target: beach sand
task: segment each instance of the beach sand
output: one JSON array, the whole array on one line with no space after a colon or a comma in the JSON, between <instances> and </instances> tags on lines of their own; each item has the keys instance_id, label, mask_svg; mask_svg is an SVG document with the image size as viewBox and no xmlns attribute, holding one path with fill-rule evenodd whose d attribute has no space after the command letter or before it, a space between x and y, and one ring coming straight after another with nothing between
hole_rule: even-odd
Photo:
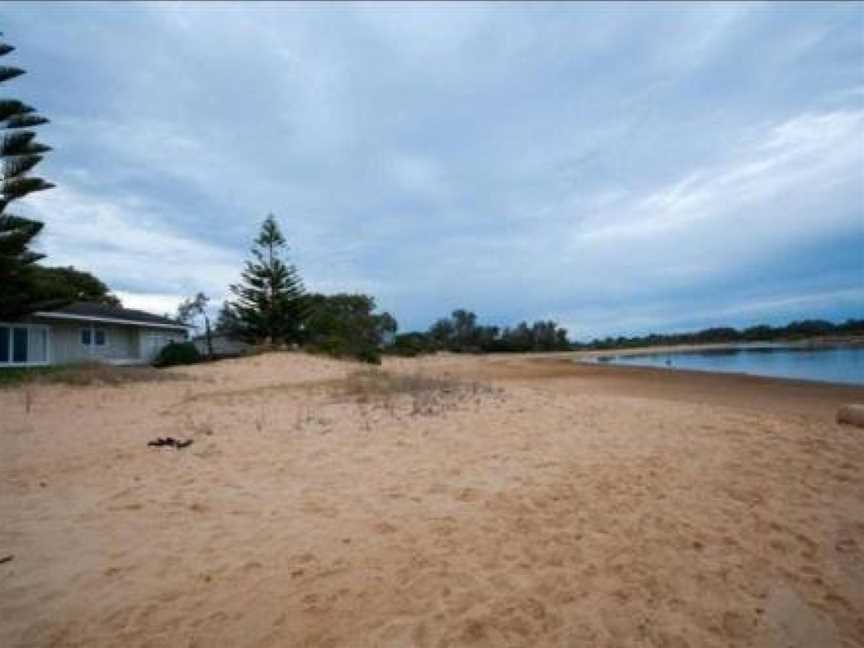
<instances>
[{"instance_id":1,"label":"beach sand","mask_svg":"<svg viewBox=\"0 0 864 648\"><path fill-rule=\"evenodd\" d=\"M357 365L286 352L173 370L185 380L109 387L31 386L0 391L0 556L15 555L0 567L0 646L173 647L247 646L526 647L690 647L855 648L864 646L864 430L834 423L837 406L864 401L864 389L734 376L576 364L565 358L439 356L385 361L388 372L452 377L463 385L444 383L432 396L356 397L344 384ZM195 441L184 450L148 448L147 441L168 435Z\"/></svg>"}]
</instances>

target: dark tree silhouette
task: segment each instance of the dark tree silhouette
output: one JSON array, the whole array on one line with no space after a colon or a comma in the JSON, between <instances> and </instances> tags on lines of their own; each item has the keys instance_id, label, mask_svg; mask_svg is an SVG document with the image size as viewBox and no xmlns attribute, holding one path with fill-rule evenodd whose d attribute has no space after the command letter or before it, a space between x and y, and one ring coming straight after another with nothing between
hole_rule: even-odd
<instances>
[{"instance_id":1,"label":"dark tree silhouette","mask_svg":"<svg viewBox=\"0 0 864 648\"><path fill-rule=\"evenodd\" d=\"M5 212L9 204L35 191L50 189L55 185L28 174L42 159L42 154L51 149L35 141L35 133L31 128L47 123L48 119L35 113L35 109L16 99L0 99L0 128L3 132L0 141L0 158L2 162L2 182L0 186L0 318L16 318L34 309L34 295L31 289L28 271L34 263L44 256L29 249L30 244L43 228L43 223ZM22 75L25 71L16 67L0 66L0 84ZM15 48L0 40L0 56L8 55Z\"/></svg>"},{"instance_id":2,"label":"dark tree silhouette","mask_svg":"<svg viewBox=\"0 0 864 648\"><path fill-rule=\"evenodd\" d=\"M39 303L45 303L81 301L94 302L118 307L122 306L120 299L112 293L107 285L92 273L71 267L45 267L35 263L27 269L29 297Z\"/></svg>"},{"instance_id":3,"label":"dark tree silhouette","mask_svg":"<svg viewBox=\"0 0 864 648\"><path fill-rule=\"evenodd\" d=\"M247 262L241 277L241 282L229 287L236 299L229 303L228 311L233 313L240 337L252 342L283 343L295 343L300 341L304 316L304 288L299 274L295 266L286 263L283 258L287 249L286 242L272 213L265 220L251 251L253 258Z\"/></svg>"},{"instance_id":4,"label":"dark tree silhouette","mask_svg":"<svg viewBox=\"0 0 864 648\"><path fill-rule=\"evenodd\" d=\"M307 315L304 328L304 338L308 349L325 352L338 357L351 357L376 364L380 363L380 349L386 344L391 343L398 329L398 325L394 317L387 312L379 313L374 312L376 308L375 299L369 295L340 293L333 295L311 294L306 297L306 309Z\"/></svg>"}]
</instances>

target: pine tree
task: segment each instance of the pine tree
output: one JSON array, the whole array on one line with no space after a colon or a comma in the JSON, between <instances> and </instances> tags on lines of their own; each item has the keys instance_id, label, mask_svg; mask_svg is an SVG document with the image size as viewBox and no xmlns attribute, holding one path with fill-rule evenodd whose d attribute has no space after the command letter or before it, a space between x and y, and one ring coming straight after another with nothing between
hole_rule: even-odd
<instances>
[{"instance_id":1,"label":"pine tree","mask_svg":"<svg viewBox=\"0 0 864 648\"><path fill-rule=\"evenodd\" d=\"M10 203L35 191L50 189L53 185L39 178L28 175L29 171L42 160L42 154L52 149L34 141L35 132L27 129L49 122L46 118L36 114L33 108L15 99L0 99L0 128L4 131L0 140L0 158L2 162L2 183L0 187L0 319L14 318L27 313L34 308L28 272L30 266L44 256L29 249L29 245L44 227L41 222L6 213L6 208ZM0 84L24 74L24 70L16 67L0 66ZM0 41L0 56L5 56L15 49L9 45Z\"/></svg>"},{"instance_id":2,"label":"pine tree","mask_svg":"<svg viewBox=\"0 0 864 648\"><path fill-rule=\"evenodd\" d=\"M259 235L255 240L251 251L253 259L247 261L239 284L232 285L230 289L236 299L228 304L230 309L236 316L241 336L250 341L264 341L268 343L286 343L299 342L304 316L304 288L296 266L287 264L283 259L287 248L286 242L272 213L264 221Z\"/></svg>"},{"instance_id":3,"label":"pine tree","mask_svg":"<svg viewBox=\"0 0 864 648\"><path fill-rule=\"evenodd\" d=\"M218 314L214 328L215 333L234 339L241 337L242 332L240 323L236 313L230 302L223 302Z\"/></svg>"}]
</instances>

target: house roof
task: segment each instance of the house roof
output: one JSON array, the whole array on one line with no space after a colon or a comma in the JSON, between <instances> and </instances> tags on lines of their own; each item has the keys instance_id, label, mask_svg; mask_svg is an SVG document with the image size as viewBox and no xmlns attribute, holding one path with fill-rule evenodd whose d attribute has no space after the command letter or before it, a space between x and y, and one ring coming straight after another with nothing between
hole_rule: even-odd
<instances>
[{"instance_id":1,"label":"house roof","mask_svg":"<svg viewBox=\"0 0 864 648\"><path fill-rule=\"evenodd\" d=\"M186 325L176 320L152 314L145 311L123 308L92 302L73 302L62 306L38 311L34 315L41 317L89 321L99 321L113 323L148 326L160 328L187 329Z\"/></svg>"}]
</instances>

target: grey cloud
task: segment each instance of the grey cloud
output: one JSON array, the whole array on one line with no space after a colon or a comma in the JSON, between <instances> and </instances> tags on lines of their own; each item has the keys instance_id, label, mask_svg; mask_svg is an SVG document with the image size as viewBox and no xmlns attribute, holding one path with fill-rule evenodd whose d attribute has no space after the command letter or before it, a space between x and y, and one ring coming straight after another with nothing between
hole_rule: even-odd
<instances>
[{"instance_id":1,"label":"grey cloud","mask_svg":"<svg viewBox=\"0 0 864 648\"><path fill-rule=\"evenodd\" d=\"M815 294L795 267L818 268L823 295L842 295L856 281L854 258L843 254L832 268L817 263L831 248L864 240L862 226L863 17L852 4L779 5L736 4L574 5L166 5L62 5L47 19L25 3L10 6L7 30L30 71L20 91L56 121L45 136L57 145L43 172L61 183L30 206L49 223L43 245L55 263L72 261L95 270L119 290L165 296L205 289L220 296L235 277L259 221L271 210L281 217L295 259L314 289L369 290L407 326L423 326L452 307L466 305L503 321L549 314L592 333L678 325L682 309L731 318L735 299L763 305L750 311L753 317L794 312L795 295ZM864 307L853 295L820 312L844 317ZM744 295L738 286L757 271L764 294ZM139 272L146 259L163 269L158 279ZM113 241L98 237L99 226L118 232ZM713 305L699 296L716 290ZM814 300L798 302L802 315Z\"/></svg>"}]
</instances>

